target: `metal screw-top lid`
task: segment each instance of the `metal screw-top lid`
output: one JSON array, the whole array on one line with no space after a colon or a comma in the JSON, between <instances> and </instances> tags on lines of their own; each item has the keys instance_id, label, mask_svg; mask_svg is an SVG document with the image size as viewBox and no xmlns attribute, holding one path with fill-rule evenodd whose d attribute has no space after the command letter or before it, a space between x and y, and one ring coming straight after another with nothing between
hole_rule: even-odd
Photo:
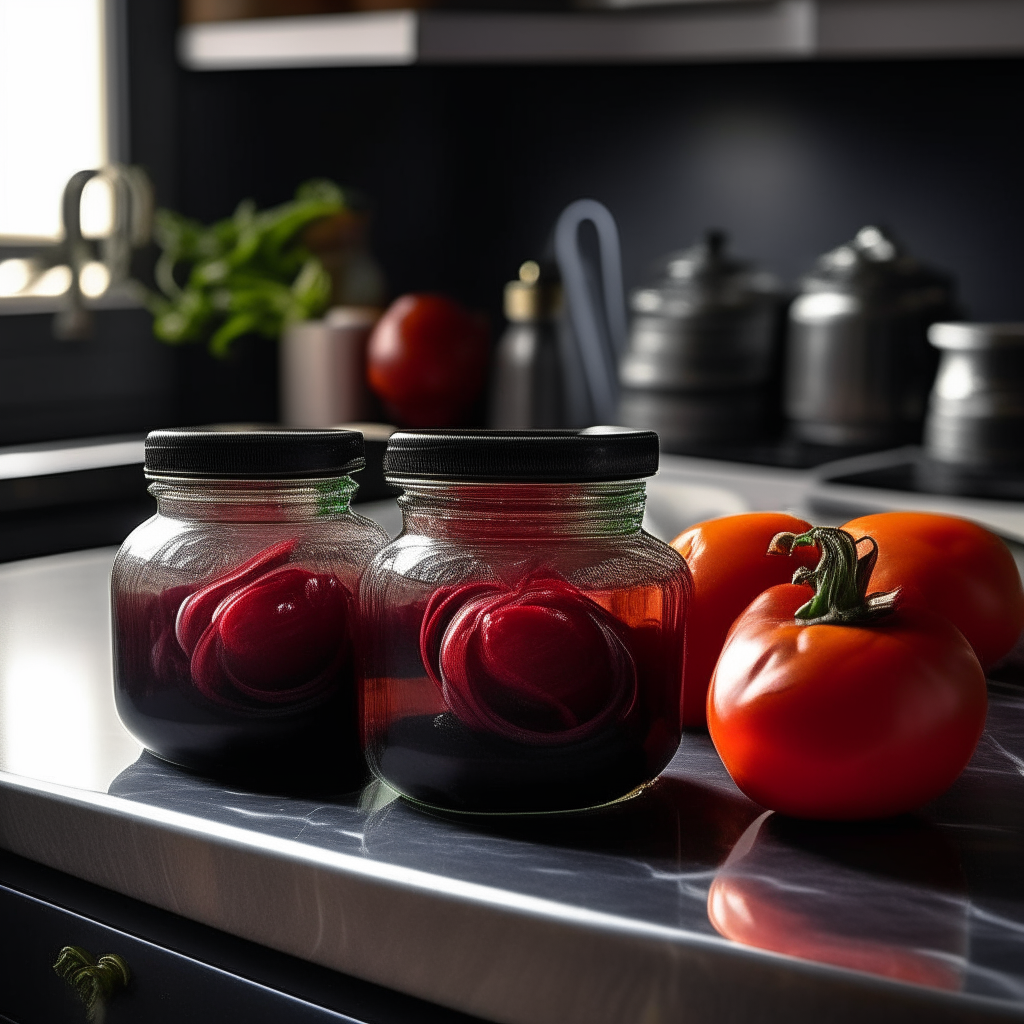
<instances>
[{"instance_id":1,"label":"metal screw-top lid","mask_svg":"<svg viewBox=\"0 0 1024 1024\"><path fill-rule=\"evenodd\" d=\"M556 271L552 266L544 265L529 259L519 267L519 279L506 284L504 294L504 310L506 318L513 323L533 322L553 319L559 313L562 303L562 288Z\"/></svg>"},{"instance_id":2,"label":"metal screw-top lid","mask_svg":"<svg viewBox=\"0 0 1024 1024\"><path fill-rule=\"evenodd\" d=\"M362 434L355 430L251 429L185 428L158 430L148 434L145 445L145 471L148 476L162 476L231 479L299 479L341 476L360 469L365 465Z\"/></svg>"},{"instance_id":3,"label":"metal screw-top lid","mask_svg":"<svg viewBox=\"0 0 1024 1024\"><path fill-rule=\"evenodd\" d=\"M390 479L446 480L475 482L555 483L616 481L649 477L657 471L659 459L659 437L654 431L635 431L622 428L597 427L584 430L489 431L479 430L421 430L396 432L389 440L384 462L385 475Z\"/></svg>"}]
</instances>

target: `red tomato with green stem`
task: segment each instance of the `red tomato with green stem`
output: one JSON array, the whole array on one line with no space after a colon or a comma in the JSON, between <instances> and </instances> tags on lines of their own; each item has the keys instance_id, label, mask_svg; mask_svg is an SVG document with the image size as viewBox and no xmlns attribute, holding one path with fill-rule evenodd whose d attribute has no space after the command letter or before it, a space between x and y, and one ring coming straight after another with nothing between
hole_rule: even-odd
<instances>
[{"instance_id":1,"label":"red tomato with green stem","mask_svg":"<svg viewBox=\"0 0 1024 1024\"><path fill-rule=\"evenodd\" d=\"M1024 586L1012 555L1001 539L977 524L959 518L922 512L894 512L871 515L853 520L841 527L857 539L870 535L878 544L878 558L872 574L872 584L882 590L901 588L901 606L927 608L949 619L969 641L984 669L990 668L1012 649L1024 628Z\"/></svg>"},{"instance_id":2,"label":"red tomato with green stem","mask_svg":"<svg viewBox=\"0 0 1024 1024\"><path fill-rule=\"evenodd\" d=\"M983 669L962 634L946 618L917 606L900 607L899 592L866 594L876 548L859 559L853 536L835 528L815 528L801 535L781 534L772 545L785 549L815 543L822 552L818 568L797 572L793 584L775 587L762 594L734 623L717 665L708 696L708 722L713 742L733 780L747 796L766 807L797 817L844 820L888 817L912 810L945 792L965 767L981 735L988 703Z\"/></svg>"},{"instance_id":3,"label":"red tomato with green stem","mask_svg":"<svg viewBox=\"0 0 1024 1024\"><path fill-rule=\"evenodd\" d=\"M696 524L675 538L671 544L686 560L693 578L693 594L687 610L687 639L681 703L682 725L693 728L706 726L707 692L715 666L729 630L737 616L761 593L772 586L789 582L796 568L815 566L818 552L812 547L802 547L793 551L791 557L767 552L773 537L782 532L804 533L811 525L787 513L757 512L723 517Z\"/></svg>"},{"instance_id":4,"label":"red tomato with green stem","mask_svg":"<svg viewBox=\"0 0 1024 1024\"><path fill-rule=\"evenodd\" d=\"M380 398L388 415L401 425L415 427L452 427L464 422L482 393L485 382L489 352L486 322L444 296L429 294L404 295L392 304L375 327L367 346L367 381L372 391Z\"/></svg>"}]
</instances>

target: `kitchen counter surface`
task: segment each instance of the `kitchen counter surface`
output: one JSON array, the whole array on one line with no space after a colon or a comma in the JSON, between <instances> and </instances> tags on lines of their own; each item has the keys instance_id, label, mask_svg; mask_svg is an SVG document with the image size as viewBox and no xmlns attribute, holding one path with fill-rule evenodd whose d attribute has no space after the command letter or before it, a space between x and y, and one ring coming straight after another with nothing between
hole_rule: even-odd
<instances>
[{"instance_id":1,"label":"kitchen counter surface","mask_svg":"<svg viewBox=\"0 0 1024 1024\"><path fill-rule=\"evenodd\" d=\"M991 684L988 729L968 769L949 793L916 816L881 825L834 827L787 822L747 801L732 784L705 735L689 734L663 778L638 797L602 812L531 819L447 819L425 815L375 783L361 792L329 798L247 792L197 778L142 753L115 716L111 688L106 579L114 551L102 549L0 567L0 847L113 890L293 955L490 1020L525 1024L699 1021L1024 1020L1024 686L1009 679Z\"/></svg>"}]
</instances>

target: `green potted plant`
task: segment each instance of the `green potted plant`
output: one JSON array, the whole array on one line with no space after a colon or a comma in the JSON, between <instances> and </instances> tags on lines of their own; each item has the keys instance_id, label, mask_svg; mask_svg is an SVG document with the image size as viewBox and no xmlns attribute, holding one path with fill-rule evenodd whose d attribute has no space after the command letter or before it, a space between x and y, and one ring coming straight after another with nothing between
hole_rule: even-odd
<instances>
[{"instance_id":1,"label":"green potted plant","mask_svg":"<svg viewBox=\"0 0 1024 1024\"><path fill-rule=\"evenodd\" d=\"M170 344L204 343L217 360L226 360L241 339L253 336L280 341L280 388L285 422L307 426L350 406L357 416L363 410L357 405L329 401L332 394L362 394L361 351L384 296L383 276L364 245L369 214L356 196L323 179L300 184L293 200L260 212L252 200L243 200L231 217L208 226L168 210L158 211L154 236L161 251L155 270L156 291L149 297L156 337ZM331 307L357 307L362 313L346 316ZM350 337L352 323L361 325L355 337ZM315 386L328 398L311 393Z\"/></svg>"}]
</instances>

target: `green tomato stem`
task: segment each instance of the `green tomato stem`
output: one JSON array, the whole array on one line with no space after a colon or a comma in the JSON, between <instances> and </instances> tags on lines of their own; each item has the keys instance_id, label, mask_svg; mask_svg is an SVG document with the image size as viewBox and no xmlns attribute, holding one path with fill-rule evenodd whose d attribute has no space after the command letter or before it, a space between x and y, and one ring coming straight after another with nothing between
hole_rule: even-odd
<instances>
[{"instance_id":1,"label":"green tomato stem","mask_svg":"<svg viewBox=\"0 0 1024 1024\"><path fill-rule=\"evenodd\" d=\"M896 609L899 589L886 593L867 594L867 589L878 554L877 544L871 536L856 540L846 531L831 527L814 527L802 534L780 533L773 538L768 549L769 554L790 554L795 547L816 545L822 554L814 570L803 567L797 569L792 579L793 584L808 584L814 588L814 596L794 613L796 620L804 624L863 624L888 614ZM860 543L870 543L870 550L861 556L856 549Z\"/></svg>"}]
</instances>

